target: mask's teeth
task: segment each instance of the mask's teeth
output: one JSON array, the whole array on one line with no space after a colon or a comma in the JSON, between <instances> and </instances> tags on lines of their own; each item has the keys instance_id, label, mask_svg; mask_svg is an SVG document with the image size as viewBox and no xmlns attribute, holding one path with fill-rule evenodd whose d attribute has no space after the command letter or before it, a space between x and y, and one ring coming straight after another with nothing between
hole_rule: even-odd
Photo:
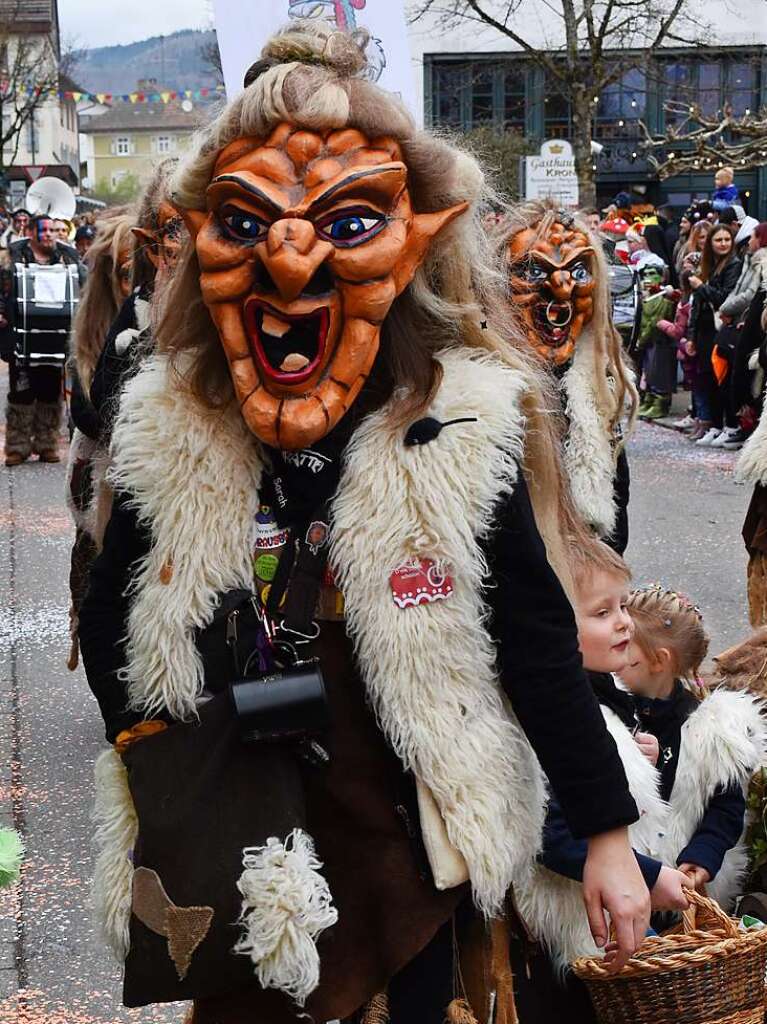
<instances>
[{"instance_id":1,"label":"mask's teeth","mask_svg":"<svg viewBox=\"0 0 767 1024\"><path fill-rule=\"evenodd\" d=\"M283 361L280 367L281 371L287 373L296 373L301 371L310 365L310 361L305 355L298 353L290 353Z\"/></svg>"},{"instance_id":2,"label":"mask's teeth","mask_svg":"<svg viewBox=\"0 0 767 1024\"><path fill-rule=\"evenodd\" d=\"M282 319L275 316L267 312L264 312L262 324L262 328L265 333L277 338L281 338L291 330L291 324Z\"/></svg>"}]
</instances>

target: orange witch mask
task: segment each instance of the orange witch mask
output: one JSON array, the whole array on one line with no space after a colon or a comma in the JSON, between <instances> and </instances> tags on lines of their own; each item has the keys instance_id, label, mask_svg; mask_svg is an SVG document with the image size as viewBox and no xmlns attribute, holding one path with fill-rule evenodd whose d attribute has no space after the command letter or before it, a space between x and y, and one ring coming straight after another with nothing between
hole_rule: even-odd
<instances>
[{"instance_id":1,"label":"orange witch mask","mask_svg":"<svg viewBox=\"0 0 767 1024\"><path fill-rule=\"evenodd\" d=\"M539 225L524 229L511 237L507 247L512 300L520 309L526 324L531 345L543 359L559 367L571 359L580 333L593 316L595 283L594 274L594 251L588 236L576 227L568 217L560 215L547 231L541 232Z\"/></svg>"},{"instance_id":2,"label":"orange witch mask","mask_svg":"<svg viewBox=\"0 0 767 1024\"><path fill-rule=\"evenodd\" d=\"M159 206L157 213L158 228L155 232L137 227L132 228L133 233L142 245L146 246L147 256L157 270L164 269L171 270L176 266L182 246L184 231L183 221L177 210L170 203L163 201Z\"/></svg>"},{"instance_id":3,"label":"orange witch mask","mask_svg":"<svg viewBox=\"0 0 767 1024\"><path fill-rule=\"evenodd\" d=\"M467 208L465 203L434 213L414 214L407 186L407 169L399 144L390 138L369 139L354 128L316 134L285 123L278 126L267 139L240 138L220 152L207 193L207 211L182 212L195 240L202 295L220 334L243 415L252 432L267 444L289 450L306 447L326 435L352 405L369 374L379 348L381 326L395 298L408 286L438 231Z\"/></svg>"}]
</instances>

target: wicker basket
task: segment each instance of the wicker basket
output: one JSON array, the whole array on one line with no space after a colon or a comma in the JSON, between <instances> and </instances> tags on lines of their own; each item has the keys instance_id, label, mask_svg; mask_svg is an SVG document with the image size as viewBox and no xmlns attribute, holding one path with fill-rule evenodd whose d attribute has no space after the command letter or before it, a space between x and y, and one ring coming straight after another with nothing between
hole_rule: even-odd
<instances>
[{"instance_id":1,"label":"wicker basket","mask_svg":"<svg viewBox=\"0 0 767 1024\"><path fill-rule=\"evenodd\" d=\"M765 967L767 963L767 928L751 932L738 931L737 921L727 916L715 901L692 891L686 891L691 905L684 915L682 924L660 936L648 937L626 966L616 974L609 974L601 958L581 958L572 965L575 974L586 983L600 1024L763 1024L765 1017Z\"/></svg>"}]
</instances>

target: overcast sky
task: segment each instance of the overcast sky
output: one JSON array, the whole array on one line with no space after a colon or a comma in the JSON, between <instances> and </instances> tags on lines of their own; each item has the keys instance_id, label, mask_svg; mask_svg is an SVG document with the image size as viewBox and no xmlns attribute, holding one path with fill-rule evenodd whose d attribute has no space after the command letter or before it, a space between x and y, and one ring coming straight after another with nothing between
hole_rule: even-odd
<instances>
[{"instance_id":1,"label":"overcast sky","mask_svg":"<svg viewBox=\"0 0 767 1024\"><path fill-rule=\"evenodd\" d=\"M151 36L170 33L180 29L209 27L210 21L210 5L204 0L132 0L128 3L123 0L59 0L59 13L63 37L78 47L93 47L134 42Z\"/></svg>"}]
</instances>

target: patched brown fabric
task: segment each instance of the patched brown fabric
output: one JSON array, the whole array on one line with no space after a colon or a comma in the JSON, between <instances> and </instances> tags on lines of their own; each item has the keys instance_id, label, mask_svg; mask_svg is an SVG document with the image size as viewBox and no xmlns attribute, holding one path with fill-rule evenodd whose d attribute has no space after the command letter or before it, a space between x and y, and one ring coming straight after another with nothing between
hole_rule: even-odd
<instances>
[{"instance_id":1,"label":"patched brown fabric","mask_svg":"<svg viewBox=\"0 0 767 1024\"><path fill-rule=\"evenodd\" d=\"M193 954L208 934L215 913L211 907L196 907L182 908L171 905L166 910L166 923L169 953L175 965L180 980L184 980L188 972Z\"/></svg>"},{"instance_id":2,"label":"patched brown fabric","mask_svg":"<svg viewBox=\"0 0 767 1024\"><path fill-rule=\"evenodd\" d=\"M140 866L134 871L132 909L134 914L145 926L157 934L167 938L169 954L175 966L179 979L184 980L189 970L193 954L209 932L214 915L213 909L209 907L176 907L166 893L161 880L155 871Z\"/></svg>"}]
</instances>

